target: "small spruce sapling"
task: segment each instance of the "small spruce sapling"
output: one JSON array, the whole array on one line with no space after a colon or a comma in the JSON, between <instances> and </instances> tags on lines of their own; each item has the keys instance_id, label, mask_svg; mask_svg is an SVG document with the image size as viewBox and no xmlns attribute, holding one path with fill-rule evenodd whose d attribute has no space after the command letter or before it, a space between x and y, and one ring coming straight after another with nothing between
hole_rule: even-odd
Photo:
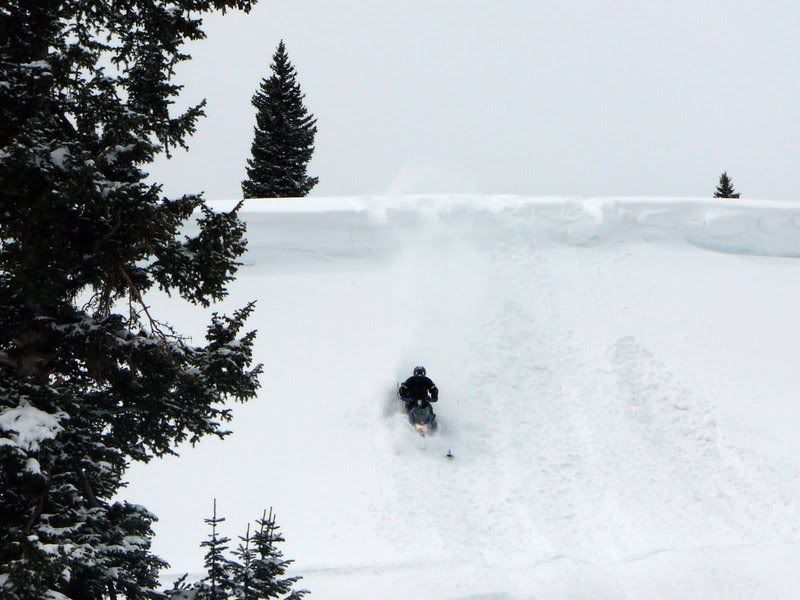
<instances>
[{"instance_id":1,"label":"small spruce sapling","mask_svg":"<svg viewBox=\"0 0 800 600\"><path fill-rule=\"evenodd\" d=\"M291 588L302 578L298 576L282 578L293 561L284 559L282 551L276 545L285 541L276 522L276 516L270 507L269 514L265 509L261 519L256 521L259 528L253 537L254 547L257 556L253 562L253 585L258 594L258 598L278 598L286 594L288 599L298 599L307 594L307 590L296 591Z\"/></svg>"},{"instance_id":2,"label":"small spruce sapling","mask_svg":"<svg viewBox=\"0 0 800 600\"><path fill-rule=\"evenodd\" d=\"M286 570L294 561L284 559L276 544L285 541L279 530L272 509L264 512L261 519L256 521L259 529L252 534L249 523L245 535L239 537L240 542L236 550L231 553L237 560L227 558L229 539L218 534L217 526L226 520L217 516L215 500L213 517L204 521L212 528L208 538L200 546L206 548L205 559L205 576L198 582L187 584L185 575L177 580L173 588L164 593L171 600L263 600L271 598L280 598L286 600L297 600L308 594L308 590L294 590L293 586L303 578L298 576L284 577Z\"/></svg>"},{"instance_id":3,"label":"small spruce sapling","mask_svg":"<svg viewBox=\"0 0 800 600\"><path fill-rule=\"evenodd\" d=\"M217 533L217 526L224 522L225 518L217 517L216 498L213 503L213 516L204 522L212 528L207 539L201 543L201 547L206 548L204 564L206 571L206 576L198 583L198 597L207 600L226 600L232 597L236 589L235 574L237 570L237 564L225 557L230 539Z\"/></svg>"},{"instance_id":4,"label":"small spruce sapling","mask_svg":"<svg viewBox=\"0 0 800 600\"><path fill-rule=\"evenodd\" d=\"M251 546L250 523L248 523L244 537L239 536L240 542L236 550L232 551L238 560L235 580L237 587L237 600L253 600L257 597L251 583L251 578L252 564L256 556L255 549Z\"/></svg>"}]
</instances>

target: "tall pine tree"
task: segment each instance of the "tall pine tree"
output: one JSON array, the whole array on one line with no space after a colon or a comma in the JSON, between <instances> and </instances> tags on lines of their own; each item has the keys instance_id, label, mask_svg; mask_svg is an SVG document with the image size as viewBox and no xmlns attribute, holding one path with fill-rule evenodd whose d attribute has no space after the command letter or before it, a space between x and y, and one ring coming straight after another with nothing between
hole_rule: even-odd
<instances>
[{"instance_id":1,"label":"tall pine tree","mask_svg":"<svg viewBox=\"0 0 800 600\"><path fill-rule=\"evenodd\" d=\"M740 194L735 192L732 181L725 171L720 177L719 182L714 195L715 198L739 198Z\"/></svg>"},{"instance_id":2,"label":"tall pine tree","mask_svg":"<svg viewBox=\"0 0 800 600\"><path fill-rule=\"evenodd\" d=\"M0 597L7 600L55 597L86 600L159 597L156 576L165 563L150 552L154 514L118 498L128 464L175 452L176 444L209 435L224 436L223 423L231 418L226 399L246 400L256 395L258 368L251 368L254 334L241 331L252 304L228 316L213 315L203 344L192 344L159 319L145 297L155 287L203 307L224 297L245 249L244 227L235 213L212 213L198 195L164 199L159 186L147 182L143 167L159 153L185 144L203 110L202 103L178 114L170 111L181 88L171 80L175 66L187 58L182 44L203 38L201 14L217 9L250 9L254 0L125 0L5 0L0 8ZM197 234L181 236L181 225L194 214L199 215Z\"/></svg>"},{"instance_id":3,"label":"tall pine tree","mask_svg":"<svg viewBox=\"0 0 800 600\"><path fill-rule=\"evenodd\" d=\"M293 197L305 196L318 183L318 177L307 177L307 166L313 154L316 129L316 118L307 112L303 102L304 96L297 81L296 70L289 61L284 42L281 40L273 57L272 74L268 79L263 79L252 100L256 110L256 123L250 158L247 162L247 178L242 184L244 198Z\"/></svg>"}]
</instances>

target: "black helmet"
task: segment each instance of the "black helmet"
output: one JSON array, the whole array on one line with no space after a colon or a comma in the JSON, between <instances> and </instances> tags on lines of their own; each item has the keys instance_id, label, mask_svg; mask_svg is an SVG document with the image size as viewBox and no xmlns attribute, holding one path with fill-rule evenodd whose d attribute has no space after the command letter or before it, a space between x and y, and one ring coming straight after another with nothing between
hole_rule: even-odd
<instances>
[{"instance_id":1,"label":"black helmet","mask_svg":"<svg viewBox=\"0 0 800 600\"><path fill-rule=\"evenodd\" d=\"M416 366L413 371L414 376L425 376L426 374L426 369L422 366Z\"/></svg>"}]
</instances>

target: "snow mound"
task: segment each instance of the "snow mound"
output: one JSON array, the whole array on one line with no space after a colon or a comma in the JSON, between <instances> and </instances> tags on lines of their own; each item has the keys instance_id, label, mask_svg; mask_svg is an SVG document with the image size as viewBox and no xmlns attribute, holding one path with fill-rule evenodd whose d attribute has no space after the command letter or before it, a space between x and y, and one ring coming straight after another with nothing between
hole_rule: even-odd
<instances>
[{"instance_id":1,"label":"snow mound","mask_svg":"<svg viewBox=\"0 0 800 600\"><path fill-rule=\"evenodd\" d=\"M576 246L623 240L682 240L707 249L739 254L800 257L800 206L794 203L756 200L684 198L546 198L507 196L487 196L433 195L426 196L280 199L254 199L245 202L243 211L257 221L264 220L255 215L291 215L292 220L319 218L335 223L336 214L356 213L362 217L350 221L363 227L376 229L415 228L425 224L512 223L543 240L562 241ZM233 208L235 202L215 202L220 210Z\"/></svg>"}]
</instances>

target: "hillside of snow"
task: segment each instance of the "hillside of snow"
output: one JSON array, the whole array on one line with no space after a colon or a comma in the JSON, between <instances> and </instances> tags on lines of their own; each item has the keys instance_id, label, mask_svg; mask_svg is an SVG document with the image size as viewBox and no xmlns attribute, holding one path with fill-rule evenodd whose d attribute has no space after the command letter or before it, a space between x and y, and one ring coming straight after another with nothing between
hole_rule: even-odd
<instances>
[{"instance_id":1,"label":"hillside of snow","mask_svg":"<svg viewBox=\"0 0 800 600\"><path fill-rule=\"evenodd\" d=\"M230 310L256 299L257 359L265 367L259 399L235 408L232 435L224 441L207 440L175 457L132 468L126 497L159 514L155 550L172 564L171 573L198 572L203 564L200 543L214 496L226 521L224 532L233 538L268 505L274 506L287 541L284 549L315 598L663 598L796 597L800 584L800 262L800 205L773 202L694 199L579 199L457 196L393 198L330 198L248 201L241 212L248 225L249 252L228 300L213 310ZM395 386L417 364L424 364L440 389L440 435L429 439L414 435L394 400ZM208 311L154 296L154 311L197 339L203 336Z\"/></svg>"}]
</instances>

